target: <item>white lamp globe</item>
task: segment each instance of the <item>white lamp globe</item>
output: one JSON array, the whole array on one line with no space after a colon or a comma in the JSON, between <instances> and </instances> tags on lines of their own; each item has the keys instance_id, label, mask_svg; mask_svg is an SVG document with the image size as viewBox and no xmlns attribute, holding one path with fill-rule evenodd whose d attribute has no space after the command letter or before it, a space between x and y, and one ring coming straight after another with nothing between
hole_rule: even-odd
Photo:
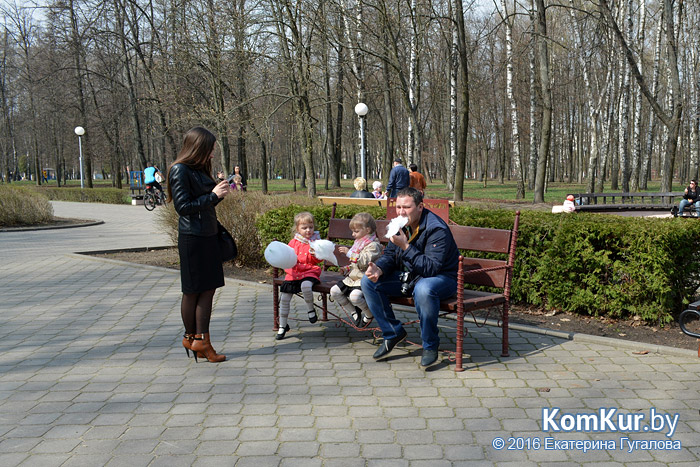
<instances>
[{"instance_id":1,"label":"white lamp globe","mask_svg":"<svg viewBox=\"0 0 700 467\"><path fill-rule=\"evenodd\" d=\"M77 126L74 130L75 134L79 136L81 136L85 134L85 130L83 127L79 126Z\"/></svg>"},{"instance_id":2,"label":"white lamp globe","mask_svg":"<svg viewBox=\"0 0 700 467\"><path fill-rule=\"evenodd\" d=\"M355 106L354 110L357 115L361 117L367 115L368 111L368 106L364 103L359 103Z\"/></svg>"}]
</instances>

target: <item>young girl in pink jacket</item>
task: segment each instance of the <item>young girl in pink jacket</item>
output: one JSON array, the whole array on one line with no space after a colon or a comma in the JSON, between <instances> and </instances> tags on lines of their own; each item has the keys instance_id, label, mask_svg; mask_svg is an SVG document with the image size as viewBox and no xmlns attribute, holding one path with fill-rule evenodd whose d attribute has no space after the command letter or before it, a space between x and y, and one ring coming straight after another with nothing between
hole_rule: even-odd
<instances>
[{"instance_id":1,"label":"young girl in pink jacket","mask_svg":"<svg viewBox=\"0 0 700 467\"><path fill-rule=\"evenodd\" d=\"M293 268L285 270L286 274L285 279L280 288L280 325L276 336L276 340L282 340L290 329L288 322L291 298L294 294L301 293L307 306L309 322L314 323L318 320L315 309L312 288L315 284L320 283L319 279L322 271L321 261L314 256L309 243L320 238L319 234L315 229L315 222L312 214L308 212L302 212L295 215L294 220L293 238L288 244L297 254L297 263Z\"/></svg>"}]
</instances>

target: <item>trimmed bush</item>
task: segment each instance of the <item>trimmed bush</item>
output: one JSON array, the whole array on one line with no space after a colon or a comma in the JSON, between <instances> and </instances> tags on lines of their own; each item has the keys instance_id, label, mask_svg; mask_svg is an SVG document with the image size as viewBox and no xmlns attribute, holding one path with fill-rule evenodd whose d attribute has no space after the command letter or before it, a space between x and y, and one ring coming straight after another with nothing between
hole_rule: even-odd
<instances>
[{"instance_id":1,"label":"trimmed bush","mask_svg":"<svg viewBox=\"0 0 700 467\"><path fill-rule=\"evenodd\" d=\"M0 226L6 227L15 226L34 225L48 223L53 220L53 209L48 199L36 193L30 189L5 185L0 185Z\"/></svg>"},{"instance_id":2,"label":"trimmed bush","mask_svg":"<svg viewBox=\"0 0 700 467\"><path fill-rule=\"evenodd\" d=\"M634 218L587 213L567 215L527 211L521 215L512 293L513 300L550 309L558 309L580 314L618 318L637 316L650 323L667 323L691 301L700 283L700 223L687 219ZM458 224L502 228L512 228L513 212L499 210L485 212L457 206L450 215Z\"/></svg>"}]
</instances>

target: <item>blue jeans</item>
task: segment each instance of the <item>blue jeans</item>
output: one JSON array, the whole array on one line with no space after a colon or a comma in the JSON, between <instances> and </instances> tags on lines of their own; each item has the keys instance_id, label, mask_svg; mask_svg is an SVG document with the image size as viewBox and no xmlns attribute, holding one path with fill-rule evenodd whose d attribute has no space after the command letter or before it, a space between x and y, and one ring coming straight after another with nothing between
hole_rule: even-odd
<instances>
[{"instance_id":1,"label":"blue jeans","mask_svg":"<svg viewBox=\"0 0 700 467\"><path fill-rule=\"evenodd\" d=\"M457 283L455 279L445 275L439 275L434 277L422 278L417 282L413 291L413 296L420 321L421 333L424 349L437 350L439 346L438 321L441 300L454 296L457 289ZM397 337L402 328L402 324L395 316L388 297L403 295L400 293L401 284L398 271L388 276L382 275L376 284L363 275L361 282L362 291L369 307L382 332L384 339L391 339Z\"/></svg>"},{"instance_id":2,"label":"blue jeans","mask_svg":"<svg viewBox=\"0 0 700 467\"><path fill-rule=\"evenodd\" d=\"M680 201L678 214L681 215L683 212L686 206L693 204L692 202L686 199L684 199ZM694 203L696 212L700 217L700 201L698 201Z\"/></svg>"}]
</instances>

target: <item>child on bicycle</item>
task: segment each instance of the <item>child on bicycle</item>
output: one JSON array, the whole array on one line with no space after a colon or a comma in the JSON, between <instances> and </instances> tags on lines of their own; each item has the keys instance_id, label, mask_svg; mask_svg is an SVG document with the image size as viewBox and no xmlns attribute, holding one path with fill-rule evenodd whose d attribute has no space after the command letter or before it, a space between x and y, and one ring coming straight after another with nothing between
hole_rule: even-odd
<instances>
[{"instance_id":1,"label":"child on bicycle","mask_svg":"<svg viewBox=\"0 0 700 467\"><path fill-rule=\"evenodd\" d=\"M290 329L288 322L291 298L294 294L301 293L307 306L309 322L315 323L318 318L315 309L312 289L314 285L320 283L320 277L322 270L321 265L322 261L315 257L309 243L320 238L319 234L315 229L315 223L313 215L308 212L300 212L294 216L293 238L288 244L297 254L297 263L293 268L285 270L286 274L285 279L280 288L280 303L279 316L280 322L276 340L282 340Z\"/></svg>"},{"instance_id":2,"label":"child on bicycle","mask_svg":"<svg viewBox=\"0 0 700 467\"><path fill-rule=\"evenodd\" d=\"M351 264L340 269L347 276L331 288L330 293L331 297L346 311L348 306L352 305L354 309L351 314L356 327L366 327L372 318L372 314L367 305L360 287L361 280L370 262L375 261L382 254L382 248L376 236L376 223L372 215L366 212L356 213L350 222L350 229L355 240L351 248L343 246L339 247L339 251L346 254L349 258Z\"/></svg>"}]
</instances>

